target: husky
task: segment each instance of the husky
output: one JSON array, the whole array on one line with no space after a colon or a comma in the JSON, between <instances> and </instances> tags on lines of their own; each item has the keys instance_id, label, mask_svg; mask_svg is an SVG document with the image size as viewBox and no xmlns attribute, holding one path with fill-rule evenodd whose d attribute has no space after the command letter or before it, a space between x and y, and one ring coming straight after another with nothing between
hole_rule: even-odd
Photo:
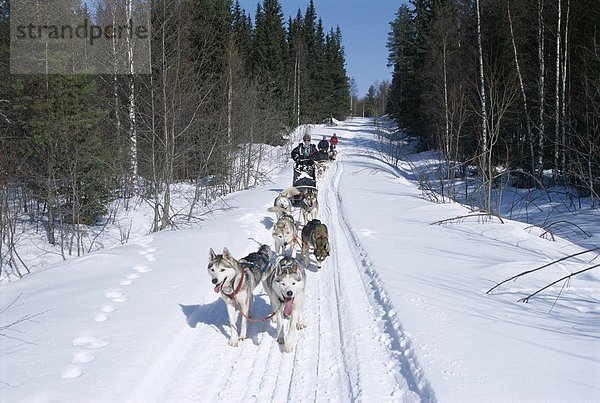
<instances>
[{"instance_id":1,"label":"husky","mask_svg":"<svg viewBox=\"0 0 600 403\"><path fill-rule=\"evenodd\" d=\"M304 226L301 233L302 243L302 250L301 255L304 261L305 266L307 269L310 263L309 256L310 249L313 248L315 257L317 262L317 268L321 268L321 264L330 253L330 247L328 237L328 230L325 224L321 223L321 221L317 219L313 219Z\"/></svg>"},{"instance_id":2,"label":"husky","mask_svg":"<svg viewBox=\"0 0 600 403\"><path fill-rule=\"evenodd\" d=\"M287 257L283 257L271 268L264 281L263 286L269 297L277 325L277 340L279 344L284 344L284 352L291 352L294 347L295 331L304 329L306 327L304 323L304 306L306 275L304 268L300 266L294 258ZM289 326L287 336L284 336L284 327L283 318L289 318Z\"/></svg>"},{"instance_id":3,"label":"husky","mask_svg":"<svg viewBox=\"0 0 600 403\"><path fill-rule=\"evenodd\" d=\"M337 150L333 149L335 150L330 151L329 155L329 159L332 161L336 160L337 156Z\"/></svg>"},{"instance_id":4,"label":"husky","mask_svg":"<svg viewBox=\"0 0 600 403\"><path fill-rule=\"evenodd\" d=\"M326 160L325 161L321 161L315 162L317 169L317 177L318 179L322 179L328 167L329 167L330 161Z\"/></svg>"},{"instance_id":5,"label":"husky","mask_svg":"<svg viewBox=\"0 0 600 403\"><path fill-rule=\"evenodd\" d=\"M290 214L282 213L281 217L278 219L273 228L272 234L274 241L274 246L276 254L279 255L283 254L285 249L289 245L291 245L291 256L295 258L296 254L296 249L294 243L297 239L297 231L294 219Z\"/></svg>"},{"instance_id":6,"label":"husky","mask_svg":"<svg viewBox=\"0 0 600 403\"><path fill-rule=\"evenodd\" d=\"M219 294L226 304L231 332L229 346L238 347L239 341L247 338L247 322L253 297L253 291L261 280L263 275L260 271L268 272L270 257L270 249L267 245L263 245L256 254L251 254L239 261L233 258L228 249L224 248L222 254L217 255L210 247L209 254L208 272L212 279L212 284L215 285L214 291ZM236 304L242 313L241 326L238 336ZM268 254L266 260L262 257Z\"/></svg>"},{"instance_id":7,"label":"husky","mask_svg":"<svg viewBox=\"0 0 600 403\"><path fill-rule=\"evenodd\" d=\"M302 214L304 219L304 223L307 223L309 221L308 217L310 216L311 219L316 219L318 216L318 198L316 189L309 188L305 190L300 204Z\"/></svg>"},{"instance_id":8,"label":"husky","mask_svg":"<svg viewBox=\"0 0 600 403\"><path fill-rule=\"evenodd\" d=\"M292 204L289 198L301 193L296 187L290 187L285 189L278 195L274 201L274 206L268 209L268 211L276 213L278 219L285 213L291 214L292 208Z\"/></svg>"}]
</instances>

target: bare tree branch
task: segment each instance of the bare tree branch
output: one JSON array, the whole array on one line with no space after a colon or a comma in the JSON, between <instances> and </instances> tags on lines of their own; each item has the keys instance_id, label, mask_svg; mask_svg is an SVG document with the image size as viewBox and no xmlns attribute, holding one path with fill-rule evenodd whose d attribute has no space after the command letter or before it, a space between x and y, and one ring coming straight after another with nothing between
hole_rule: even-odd
<instances>
[{"instance_id":1,"label":"bare tree branch","mask_svg":"<svg viewBox=\"0 0 600 403\"><path fill-rule=\"evenodd\" d=\"M492 213L479 213L475 214L471 214L445 219L431 223L430 225L440 225L455 221L463 220L472 217L483 217L490 218L494 217L498 218L501 223L503 224L505 223L499 215Z\"/></svg>"},{"instance_id":2,"label":"bare tree branch","mask_svg":"<svg viewBox=\"0 0 600 403\"><path fill-rule=\"evenodd\" d=\"M490 294L490 293L501 285L512 280L515 280L525 275L538 271L555 264L568 259L587 253L595 251L600 249L600 247L597 247L590 249L566 256L562 258L541 266L534 269L525 271L520 273L501 282L487 291L486 294ZM596 265L592 267L597 267Z\"/></svg>"},{"instance_id":3,"label":"bare tree branch","mask_svg":"<svg viewBox=\"0 0 600 403\"><path fill-rule=\"evenodd\" d=\"M595 268L600 267L600 264L596 264L596 265L588 267L579 271L572 273L569 274L551 283L531 294L526 297L519 300L518 302L521 302L528 303L530 298L538 294L548 288L564 280L569 279L572 277Z\"/></svg>"}]
</instances>

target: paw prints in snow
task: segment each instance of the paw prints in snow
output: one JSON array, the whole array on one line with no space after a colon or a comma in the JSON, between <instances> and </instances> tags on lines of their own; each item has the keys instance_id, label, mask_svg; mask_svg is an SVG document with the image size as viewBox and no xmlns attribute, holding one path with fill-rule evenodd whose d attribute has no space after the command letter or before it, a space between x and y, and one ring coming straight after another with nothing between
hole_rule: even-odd
<instances>
[{"instance_id":1,"label":"paw prints in snow","mask_svg":"<svg viewBox=\"0 0 600 403\"><path fill-rule=\"evenodd\" d=\"M111 291L106 293L105 292L105 297L112 300L112 302L120 303L128 301L126 295L120 292L116 291Z\"/></svg>"},{"instance_id":2,"label":"paw prints in snow","mask_svg":"<svg viewBox=\"0 0 600 403\"><path fill-rule=\"evenodd\" d=\"M85 364L94 360L96 356L87 350L94 350L108 346L110 342L103 340L85 336L76 338L72 342L73 346L82 348L86 350L76 352L71 361L75 365L67 368L61 373L61 378L66 380L78 378L83 372L82 368L76 365L79 364Z\"/></svg>"},{"instance_id":3,"label":"paw prints in snow","mask_svg":"<svg viewBox=\"0 0 600 403\"><path fill-rule=\"evenodd\" d=\"M113 312L115 308L111 305L104 305L101 309L99 313L97 313L94 319L97 322L102 322L107 320L108 319L108 315L106 314Z\"/></svg>"},{"instance_id":4,"label":"paw prints in snow","mask_svg":"<svg viewBox=\"0 0 600 403\"><path fill-rule=\"evenodd\" d=\"M145 256L146 259L150 262L152 262L156 260L154 253L157 250L154 248L147 248L143 250L138 252L141 255Z\"/></svg>"},{"instance_id":5,"label":"paw prints in snow","mask_svg":"<svg viewBox=\"0 0 600 403\"><path fill-rule=\"evenodd\" d=\"M149 266L143 265L138 265L133 268L133 270L137 271L139 273L145 273L150 272L153 270L148 267Z\"/></svg>"}]
</instances>

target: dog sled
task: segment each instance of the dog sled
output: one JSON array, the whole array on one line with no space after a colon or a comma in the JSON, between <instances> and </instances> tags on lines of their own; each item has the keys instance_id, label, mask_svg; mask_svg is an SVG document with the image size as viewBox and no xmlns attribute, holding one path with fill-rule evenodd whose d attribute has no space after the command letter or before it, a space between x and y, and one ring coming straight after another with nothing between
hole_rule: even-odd
<instances>
[{"instance_id":1,"label":"dog sled","mask_svg":"<svg viewBox=\"0 0 600 403\"><path fill-rule=\"evenodd\" d=\"M317 192L316 181L316 167L315 162L311 159L302 159L298 160L294 168L293 185L300 193L293 196L291 200L293 207L300 207L303 196L307 189L313 189Z\"/></svg>"}]
</instances>

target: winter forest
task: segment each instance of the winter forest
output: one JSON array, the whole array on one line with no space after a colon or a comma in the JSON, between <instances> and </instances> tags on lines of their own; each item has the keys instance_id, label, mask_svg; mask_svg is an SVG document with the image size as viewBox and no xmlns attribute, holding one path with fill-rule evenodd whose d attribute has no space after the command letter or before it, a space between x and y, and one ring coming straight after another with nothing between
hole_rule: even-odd
<instances>
[{"instance_id":1,"label":"winter forest","mask_svg":"<svg viewBox=\"0 0 600 403\"><path fill-rule=\"evenodd\" d=\"M34 224L35 231L45 232L47 242L59 246L63 257L78 256L95 248L93 237L87 235L84 227L112 220L117 208L128 208L131 195L138 195L153 208L151 232L175 227L176 213L188 221L198 219L191 214L197 204L206 205L221 195L249 187L259 182L258 167L263 159L261 144L282 145L287 133L298 125L333 118L344 119L349 113L350 97L340 28L323 26L312 1L292 19L285 20L278 0L266 0L259 3L252 14L230 0L140 1L151 6L151 75L8 75L10 1L0 2L0 70L3 75L0 81L0 227L0 269L9 264L19 276L28 272L28 263L19 254L18 241L22 220ZM65 7L58 13L112 22L112 1L94 2L95 16L85 2L70 0L59 3ZM171 199L173 184L183 181L194 184L196 190L185 211L174 212ZM127 44L114 43L114 59L127 58Z\"/></svg>"},{"instance_id":2,"label":"winter forest","mask_svg":"<svg viewBox=\"0 0 600 403\"><path fill-rule=\"evenodd\" d=\"M389 65L393 67L393 81L371 88L367 97L369 112L375 115L388 113L395 117L401 127L422 139L424 147L440 151L447 162L440 170L439 176L446 182L440 191L447 197L456 198L455 179L466 177L468 166L476 166L482 185L481 206L489 212L496 210L491 190L508 181L514 187L545 189L556 185L568 187L572 198L590 197L594 205L598 206L600 157L600 52L598 32L600 12L595 1L545 0L518 1L454 0L414 0L398 9L389 34Z\"/></svg>"},{"instance_id":3,"label":"winter forest","mask_svg":"<svg viewBox=\"0 0 600 403\"><path fill-rule=\"evenodd\" d=\"M600 5L595 0L0 0L0 402L247 402L597 402L600 391Z\"/></svg>"},{"instance_id":4,"label":"winter forest","mask_svg":"<svg viewBox=\"0 0 600 403\"><path fill-rule=\"evenodd\" d=\"M263 0L251 11L230 0L187 0L179 2L157 0L138 4L150 5L151 35L150 74L58 75L13 75L9 74L10 29L10 1L0 2L0 239L0 269L20 277L29 271L28 259L19 252L24 230L44 235L45 242L58 248L63 259L97 250L96 237L88 228L104 228L119 211L140 203L151 208L150 232L178 228L178 223L202 220L195 212L198 206L206 206L224 194L254 186L263 179L260 168L265 145L284 145L295 127L355 116L376 118L385 115L394 118L402 133L419 142L418 150L436 150L440 157L435 174L421 178L423 188L436 190L436 199L458 199L496 215L504 186L542 191L558 185L576 208L582 197L597 208L600 201L600 49L598 39L599 10L594 1L546 0L513 1L461 0L413 0L401 5L389 19L388 50L392 79L373 83L364 97L359 97L354 78L347 75L342 31L339 26L325 27L312 0L292 18L285 18L279 0ZM115 11L108 1L84 2L68 0L56 12L98 21L112 21ZM184 207L173 208L173 187L184 182L194 188ZM128 59L128 43L114 40L112 57L116 64ZM477 184L475 192L456 184L471 181ZM121 243L127 243L128 228L121 229Z\"/></svg>"}]
</instances>

